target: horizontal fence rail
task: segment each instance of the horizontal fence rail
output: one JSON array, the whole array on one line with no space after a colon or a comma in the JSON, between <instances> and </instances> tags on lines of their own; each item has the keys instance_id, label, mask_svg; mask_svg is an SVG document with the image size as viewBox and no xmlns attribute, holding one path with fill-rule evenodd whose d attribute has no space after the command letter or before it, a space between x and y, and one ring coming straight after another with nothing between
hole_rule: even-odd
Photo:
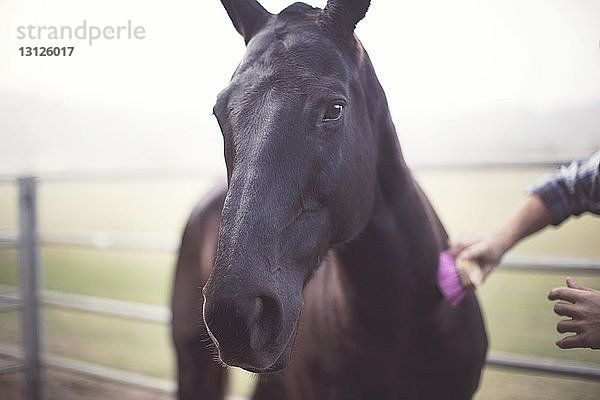
<instances>
[{"instance_id":1,"label":"horizontal fence rail","mask_svg":"<svg viewBox=\"0 0 600 400\"><path fill-rule=\"evenodd\" d=\"M59 245L89 247L99 249L147 250L162 251L173 251L177 249L179 244L178 238L171 235L156 233L130 232L114 231L86 231L54 229L40 231L39 238L40 245ZM8 246L13 246L17 244L17 233L6 227L0 227L0 247L4 242Z\"/></svg>"},{"instance_id":2,"label":"horizontal fence rail","mask_svg":"<svg viewBox=\"0 0 600 400\"><path fill-rule=\"evenodd\" d=\"M61 370L93 378L97 378L130 386L166 394L176 394L176 383L172 380L152 377L96 364L52 355L44 355L43 360L45 365ZM0 355L18 360L23 358L22 351L12 346L0 345ZM226 396L225 400L248 400L247 398L239 396ZM7 368L10 371L17 370L21 367L16 363L15 365Z\"/></svg>"},{"instance_id":3,"label":"horizontal fence rail","mask_svg":"<svg viewBox=\"0 0 600 400\"><path fill-rule=\"evenodd\" d=\"M551 373L563 376L600 380L600 366L588 363L576 362L539 357L528 356L512 354L508 353L492 352L488 357L486 361L489 366L527 371L530 372Z\"/></svg>"},{"instance_id":4,"label":"horizontal fence rail","mask_svg":"<svg viewBox=\"0 0 600 400\"><path fill-rule=\"evenodd\" d=\"M220 165L207 166L196 166L188 168L167 168L153 169L149 168L139 169L109 169L99 170L59 171L36 174L40 180L46 182L78 182L116 180L118 181L127 180L189 179L212 179L224 181L225 177L224 168ZM563 157L553 157L533 158L524 160L520 158L516 159L501 159L447 160L436 162L428 162L420 160L408 160L412 169L417 170L481 169L521 169L542 168L553 169L570 163L573 159L570 155ZM14 183L16 179L14 174L0 174L0 183L9 184ZM591 154L595 149L590 148L581 152L581 154Z\"/></svg>"},{"instance_id":5,"label":"horizontal fence rail","mask_svg":"<svg viewBox=\"0 0 600 400\"><path fill-rule=\"evenodd\" d=\"M5 291L0 291L0 311L19 309L23 306L22 305L20 298L16 296L14 296L4 295Z\"/></svg>"},{"instance_id":6,"label":"horizontal fence rail","mask_svg":"<svg viewBox=\"0 0 600 400\"><path fill-rule=\"evenodd\" d=\"M97 314L140 321L167 324L171 322L171 312L169 308L161 306L117 300L84 295L70 294L62 292L44 290L41 294L41 303L50 307ZM8 285L0 285L0 299L5 299L10 302L17 303L18 299L16 292L16 287Z\"/></svg>"},{"instance_id":7,"label":"horizontal fence rail","mask_svg":"<svg viewBox=\"0 0 600 400\"><path fill-rule=\"evenodd\" d=\"M5 374L17 371L21 371L23 368L23 364L21 363L14 363L8 365L0 366L0 374Z\"/></svg>"},{"instance_id":8,"label":"horizontal fence rail","mask_svg":"<svg viewBox=\"0 0 600 400\"><path fill-rule=\"evenodd\" d=\"M177 168L163 169L115 169L95 170L61 171L41 173L37 175L38 180L45 182L55 183L73 182L116 181L124 181L137 180L150 181L168 179L168 180L187 179L203 179L224 181L226 177L223 167L212 167L210 168L189 168L181 169ZM14 184L16 180L15 175L0 174L0 183L7 184ZM530 167L534 167L540 164L533 162ZM553 160L549 164L557 164Z\"/></svg>"},{"instance_id":9,"label":"horizontal fence rail","mask_svg":"<svg viewBox=\"0 0 600 400\"><path fill-rule=\"evenodd\" d=\"M14 247L18 245L18 242L15 238L11 237L0 237L0 248L5 247Z\"/></svg>"},{"instance_id":10,"label":"horizontal fence rail","mask_svg":"<svg viewBox=\"0 0 600 400\"><path fill-rule=\"evenodd\" d=\"M171 235L158 233L111 231L87 231L52 229L40 231L40 245L59 245L89 247L99 249L145 250L168 251L175 251L179 245L179 239ZM543 271L552 272L567 272L600 273L600 257L579 257L564 255L545 255L535 254L533 255L508 255L501 264L501 269ZM0 247L4 243L14 246L17 242L17 234L8 227L0 227Z\"/></svg>"},{"instance_id":11,"label":"horizontal fence rail","mask_svg":"<svg viewBox=\"0 0 600 400\"><path fill-rule=\"evenodd\" d=\"M94 377L138 387L158 392L171 394L175 393L175 383L171 380L152 377L86 362L47 354L43 356L44 364L58 369L76 373L80 375ZM0 355L18 360L23 358L23 353L13 346L0 345Z\"/></svg>"},{"instance_id":12,"label":"horizontal fence rail","mask_svg":"<svg viewBox=\"0 0 600 400\"><path fill-rule=\"evenodd\" d=\"M596 273L600 273L600 258L578 257L558 255L551 256L547 255L509 255L500 265L501 269L526 270L548 272L561 272Z\"/></svg>"},{"instance_id":13,"label":"horizontal fence rail","mask_svg":"<svg viewBox=\"0 0 600 400\"><path fill-rule=\"evenodd\" d=\"M171 311L166 307L137 303L80 295L69 295L56 292L43 292L41 300L42 304L54 307L59 308L81 311L147 322L167 324L171 322Z\"/></svg>"}]
</instances>

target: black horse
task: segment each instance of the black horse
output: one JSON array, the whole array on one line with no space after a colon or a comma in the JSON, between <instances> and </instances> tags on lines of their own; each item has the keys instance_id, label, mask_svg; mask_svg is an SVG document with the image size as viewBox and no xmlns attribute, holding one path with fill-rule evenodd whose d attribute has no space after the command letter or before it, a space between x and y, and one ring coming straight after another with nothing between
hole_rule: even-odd
<instances>
[{"instance_id":1,"label":"black horse","mask_svg":"<svg viewBox=\"0 0 600 400\"><path fill-rule=\"evenodd\" d=\"M221 0L238 32L243 36L248 48L226 89L220 93L213 110L223 133L228 189L214 192L194 209L183 235L173 291L173 335L178 357L180 399L222 399L225 371L219 362L261 373L254 399L469 399L476 391L487 348L486 335L476 296L470 293L455 309L444 299L436 285L438 258L448 238L437 216L404 162L383 90L366 53L353 31L368 9L369 0L330 0L323 11L298 2L273 16L254 0Z\"/></svg>"}]
</instances>

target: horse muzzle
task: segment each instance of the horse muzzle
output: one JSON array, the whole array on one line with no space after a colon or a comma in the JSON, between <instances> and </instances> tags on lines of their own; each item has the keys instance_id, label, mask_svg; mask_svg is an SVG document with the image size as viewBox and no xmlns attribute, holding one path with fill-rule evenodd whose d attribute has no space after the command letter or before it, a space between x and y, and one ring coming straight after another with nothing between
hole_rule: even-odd
<instances>
[{"instance_id":1,"label":"horse muzzle","mask_svg":"<svg viewBox=\"0 0 600 400\"><path fill-rule=\"evenodd\" d=\"M240 367L253 372L265 372L286 367L289 357L284 356L290 352L296 326L291 329L284 329L284 313L282 303L274 293L264 293L258 294L248 294L218 298L214 296L205 296L203 315L204 321L210 336L218 350L220 360L227 365Z\"/></svg>"}]
</instances>

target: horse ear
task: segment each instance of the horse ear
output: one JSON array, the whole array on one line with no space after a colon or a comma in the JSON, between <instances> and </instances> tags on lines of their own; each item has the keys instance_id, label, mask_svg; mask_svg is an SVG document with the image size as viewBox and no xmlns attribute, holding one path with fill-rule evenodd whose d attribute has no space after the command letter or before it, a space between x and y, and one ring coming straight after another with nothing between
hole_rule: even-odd
<instances>
[{"instance_id":1,"label":"horse ear","mask_svg":"<svg viewBox=\"0 0 600 400\"><path fill-rule=\"evenodd\" d=\"M236 29L244 38L246 45L250 41L255 34L264 26L268 18L271 14L267 11L255 0L221 0L221 1Z\"/></svg>"},{"instance_id":2,"label":"horse ear","mask_svg":"<svg viewBox=\"0 0 600 400\"><path fill-rule=\"evenodd\" d=\"M357 23L364 18L370 4L370 0L328 0L327 4L323 11L325 20L327 24L341 33L346 36L351 36L353 33Z\"/></svg>"}]
</instances>

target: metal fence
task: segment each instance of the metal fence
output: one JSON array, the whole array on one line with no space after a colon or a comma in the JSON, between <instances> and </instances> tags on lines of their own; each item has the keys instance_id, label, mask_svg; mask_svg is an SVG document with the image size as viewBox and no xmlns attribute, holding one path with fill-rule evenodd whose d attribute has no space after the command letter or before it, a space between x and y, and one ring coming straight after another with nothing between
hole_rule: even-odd
<instances>
[{"instance_id":1,"label":"metal fence","mask_svg":"<svg viewBox=\"0 0 600 400\"><path fill-rule=\"evenodd\" d=\"M9 365L3 368L2 372L12 371L16 369L23 369L25 377L24 382L24 396L26 400L43 399L45 394L43 389L44 373L41 356L43 353L42 328L39 303L40 283L40 261L38 241L36 203L36 181L33 177L18 178L19 194L19 234L18 241L9 239L2 240L3 245L18 244L19 249L20 279L20 298L9 298L3 296L0 309L9 309L20 308L22 316L23 356L19 358L23 362Z\"/></svg>"},{"instance_id":2,"label":"metal fence","mask_svg":"<svg viewBox=\"0 0 600 400\"><path fill-rule=\"evenodd\" d=\"M40 314L42 305L168 325L171 318L170 310L164 307L42 290L40 286L40 261L39 244L66 244L102 248L152 249L175 250L177 243L167 238L148 237L142 234L78 234L56 231L39 235L36 210L36 179L32 177L18 178L19 196L19 233L0 237L0 246L19 246L20 293L13 287L0 284L0 311L19 309L22 315L23 337L23 349L19 350L0 344L0 354L19 361L0 368L0 374L22 370L25 376L24 393L26 400L40 400L46 398L43 387L44 377L44 367L48 366L80 374L117 382L165 393L175 393L174 382L98 365L45 354L43 347L43 330ZM502 353L491 353L486 361L489 366L541 373L600 380L600 367L592 364ZM537 257L508 257L502 268L524 270L574 272L600 274L600 264L597 259L549 258Z\"/></svg>"}]
</instances>

